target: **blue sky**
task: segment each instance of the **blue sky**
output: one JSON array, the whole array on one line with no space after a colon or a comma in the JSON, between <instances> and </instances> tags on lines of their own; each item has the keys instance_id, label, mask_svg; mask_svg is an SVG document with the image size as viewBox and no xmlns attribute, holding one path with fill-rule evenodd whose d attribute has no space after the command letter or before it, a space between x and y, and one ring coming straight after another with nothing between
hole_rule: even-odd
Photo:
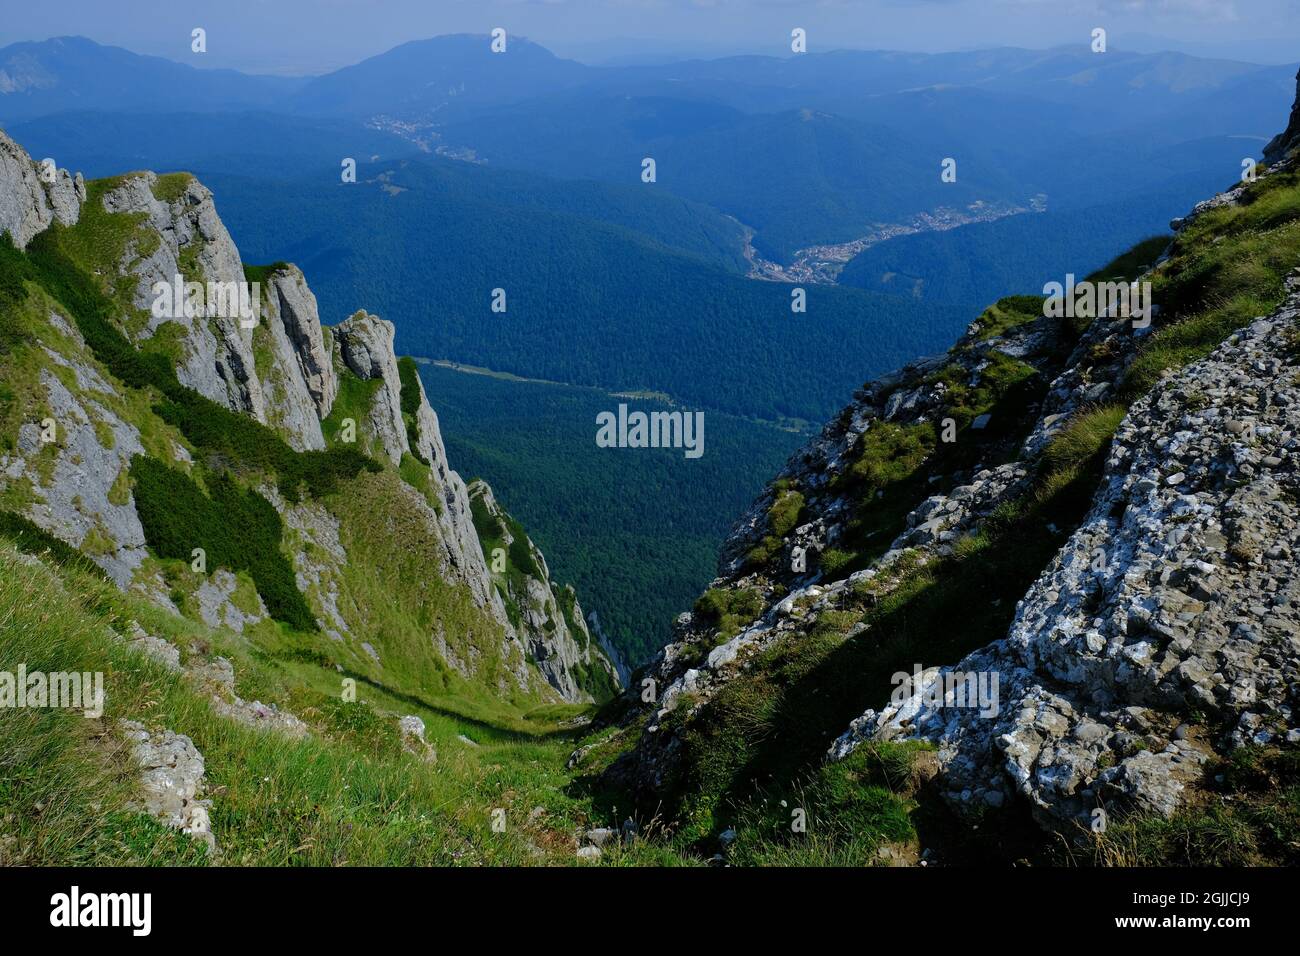
<instances>
[{"instance_id":1,"label":"blue sky","mask_svg":"<svg viewBox=\"0 0 1300 956\"><path fill-rule=\"evenodd\" d=\"M810 50L846 47L938 51L1009 45L1039 47L1086 41L1092 27L1105 26L1115 49L1167 49L1273 63L1300 61L1300 0L202 0L180 3L170 0L63 0L56 4L6 2L0 44L74 33L143 53L187 59L190 29L202 25L210 36L206 65L276 73L317 73L351 63L411 39L458 32L485 33L497 25L535 40L559 53L592 62L629 55L718 55L737 52L785 53L792 27L808 30Z\"/></svg>"}]
</instances>

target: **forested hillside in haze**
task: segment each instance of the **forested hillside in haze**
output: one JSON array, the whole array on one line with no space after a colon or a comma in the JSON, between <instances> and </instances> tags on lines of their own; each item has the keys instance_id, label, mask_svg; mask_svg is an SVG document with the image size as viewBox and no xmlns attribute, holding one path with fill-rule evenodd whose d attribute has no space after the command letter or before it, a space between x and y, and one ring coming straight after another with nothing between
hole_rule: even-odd
<instances>
[{"instance_id":1,"label":"forested hillside in haze","mask_svg":"<svg viewBox=\"0 0 1300 956\"><path fill-rule=\"evenodd\" d=\"M596 610L603 629L632 665L644 661L668 639L671 621L715 575L718 541L730 530L731 522L762 485L762 474L777 471L805 436L720 413L705 413L705 455L688 461L679 449L601 449L592 441L597 413L615 410L620 402L648 411L666 408L661 402L610 395L599 390L506 380L423 364L419 369L431 401L438 409L450 458L466 475L487 478L506 507L521 520L546 554L554 579L574 585L589 610Z\"/></svg>"},{"instance_id":2,"label":"forested hillside in haze","mask_svg":"<svg viewBox=\"0 0 1300 956\"><path fill-rule=\"evenodd\" d=\"M497 173L471 168L474 176L441 177L414 161L363 171L368 181L351 188L336 184L233 182L213 176L214 191L233 233L256 259L292 259L308 274L326 316L346 316L363 301L398 324L398 349L417 355L450 359L527 376L617 390L648 390L667 393L679 401L743 415L816 419L844 400L867 371L884 371L911 355L941 349L970 321L959 309L920 306L908 299L831 286L808 286L806 313L793 313L790 284L749 280L718 262L731 256L724 219L695 216L696 207L671 200L636 200L629 206L606 200L603 187L553 183L555 202L494 188ZM507 312L491 311L492 292L504 288ZM674 248L651 238L681 228ZM619 224L619 218L637 223L638 232Z\"/></svg>"}]
</instances>

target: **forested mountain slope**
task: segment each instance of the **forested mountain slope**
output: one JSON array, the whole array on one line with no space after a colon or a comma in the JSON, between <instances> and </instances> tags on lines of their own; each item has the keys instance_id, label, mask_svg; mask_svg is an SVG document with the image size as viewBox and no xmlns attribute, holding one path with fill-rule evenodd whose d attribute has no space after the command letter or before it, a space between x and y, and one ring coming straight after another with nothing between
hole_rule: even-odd
<instances>
[{"instance_id":1,"label":"forested mountain slope","mask_svg":"<svg viewBox=\"0 0 1300 956\"><path fill-rule=\"evenodd\" d=\"M6 821L19 820L18 860L61 862L145 853L196 859L149 821L153 816L237 860L271 862L290 848L241 764L266 760L268 773L298 773L293 785L342 812L341 774L385 788L400 778L418 795L440 742L470 750L519 735L540 737L618 689L616 669L589 630L574 591L552 583L540 552L481 482L469 489L447 462L438 423L412 363L393 352L393 325L361 310L332 328L320 325L315 298L295 266L244 266L205 188L187 174L138 173L89 182L60 170L52 177L0 133L0 650L30 669L107 671L102 752L85 750L78 715L5 709ZM36 818L27 804L49 791L122 793L131 754L176 753L163 802L134 817L125 798ZM394 821L381 814L356 820L361 840L338 852L393 863ZM430 822L430 857L449 854L480 825L468 818ZM201 742L227 802L204 799L203 757L190 740ZM442 784L444 795L470 783L462 772ZM376 757L367 770L348 771L363 752ZM80 784L58 783L78 771Z\"/></svg>"},{"instance_id":2,"label":"forested mountain slope","mask_svg":"<svg viewBox=\"0 0 1300 956\"><path fill-rule=\"evenodd\" d=\"M1295 862L1300 602L1290 564L1300 540L1300 492L1295 465L1300 357L1300 187L1294 123L1270 148L1268 173L1204 203L1174 223L1175 234L1153 266L1151 249L1134 249L1088 279L1150 282L1156 306L1151 317L1113 309L1059 319L1040 296L1011 297L989 307L952 351L870 383L784 470L737 525L712 586L677 624L677 640L641 673L572 762L620 799L671 821L683 846L722 847L732 862L854 863L1015 860L1188 864Z\"/></svg>"},{"instance_id":3,"label":"forested mountain slope","mask_svg":"<svg viewBox=\"0 0 1300 956\"><path fill-rule=\"evenodd\" d=\"M44 167L0 135L0 396L0 655L32 672L87 671L105 680L97 709L4 706L0 722L0 863L474 864L579 862L886 865L915 863L1294 864L1300 824L1300 591L1292 569L1300 541L1300 122L1295 111L1258 177L1196 206L1158 249L1145 241L1085 278L1117 296L1149 283L1153 309L1085 308L1063 316L1039 294L1002 297L979 315L952 349L869 382L782 470L733 528L714 582L677 621L673 641L619 690L618 672L589 630L574 591L554 585L544 557L485 484L459 479L414 361L397 356L393 323L354 308L325 326L301 270L285 263L246 266L205 187L187 174L130 173L96 181ZM740 295L692 256L634 237L626 248L692 263L714 296ZM808 323L799 362L863 357ZM1071 78L1040 62L1033 75L1068 104ZM261 293L245 313L228 296L252 283ZM630 329L643 355L661 354L663 341ZM191 294L226 305L189 313ZM609 699L591 724L585 705ZM1192 83L1182 60L1163 65Z\"/></svg>"}]
</instances>

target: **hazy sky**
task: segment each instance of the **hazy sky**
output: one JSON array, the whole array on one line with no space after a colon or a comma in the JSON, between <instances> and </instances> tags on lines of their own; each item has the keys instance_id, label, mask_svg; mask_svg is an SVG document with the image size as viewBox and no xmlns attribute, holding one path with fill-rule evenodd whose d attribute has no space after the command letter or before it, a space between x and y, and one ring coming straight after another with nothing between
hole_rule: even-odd
<instances>
[{"instance_id":1,"label":"hazy sky","mask_svg":"<svg viewBox=\"0 0 1300 956\"><path fill-rule=\"evenodd\" d=\"M78 33L104 43L193 63L189 50L189 30L200 25L208 32L208 54L201 65L259 72L318 73L351 63L411 39L458 32L486 33L496 25L536 41L560 54L592 62L632 54L718 55L735 52L788 53L789 31L796 26L808 30L810 52L841 47L937 51L1006 45L1041 47L1086 40L1092 27L1106 27L1112 47L1145 50L1176 48L1189 52L1276 63L1300 61L1300 0L186 0L62 0L54 4L1 0L0 44Z\"/></svg>"}]
</instances>

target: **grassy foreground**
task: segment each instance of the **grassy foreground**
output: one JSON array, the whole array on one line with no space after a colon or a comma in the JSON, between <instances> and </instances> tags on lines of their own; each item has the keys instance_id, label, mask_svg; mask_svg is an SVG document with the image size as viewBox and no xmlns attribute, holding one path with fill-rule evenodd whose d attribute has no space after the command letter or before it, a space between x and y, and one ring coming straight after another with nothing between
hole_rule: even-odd
<instances>
[{"instance_id":1,"label":"grassy foreground","mask_svg":"<svg viewBox=\"0 0 1300 956\"><path fill-rule=\"evenodd\" d=\"M169 614L73 566L58 566L47 552L40 560L0 541L0 670L103 671L107 701L102 719L87 719L79 711L6 708L0 715L0 863L11 865L203 865L212 862L201 845L127 808L135 792L137 771L113 727L122 717L189 736L204 757L213 824L223 865L494 865L573 864L578 830L620 821L593 817L589 803L566 794L565 764L576 731L563 729L582 709L555 705L514 713L503 708L476 719L359 681L355 704L342 701L340 674L307 661L274 658L239 638ZM189 681L127 646L120 635L131 620L180 647L184 665L219 654L234 662L239 695L288 708L308 723L313 734L300 741L215 715L206 696ZM420 715L438 755L433 764L401 749L396 717ZM605 853L606 863L672 862L649 842ZM493 831L492 810L505 810L505 831Z\"/></svg>"}]
</instances>

